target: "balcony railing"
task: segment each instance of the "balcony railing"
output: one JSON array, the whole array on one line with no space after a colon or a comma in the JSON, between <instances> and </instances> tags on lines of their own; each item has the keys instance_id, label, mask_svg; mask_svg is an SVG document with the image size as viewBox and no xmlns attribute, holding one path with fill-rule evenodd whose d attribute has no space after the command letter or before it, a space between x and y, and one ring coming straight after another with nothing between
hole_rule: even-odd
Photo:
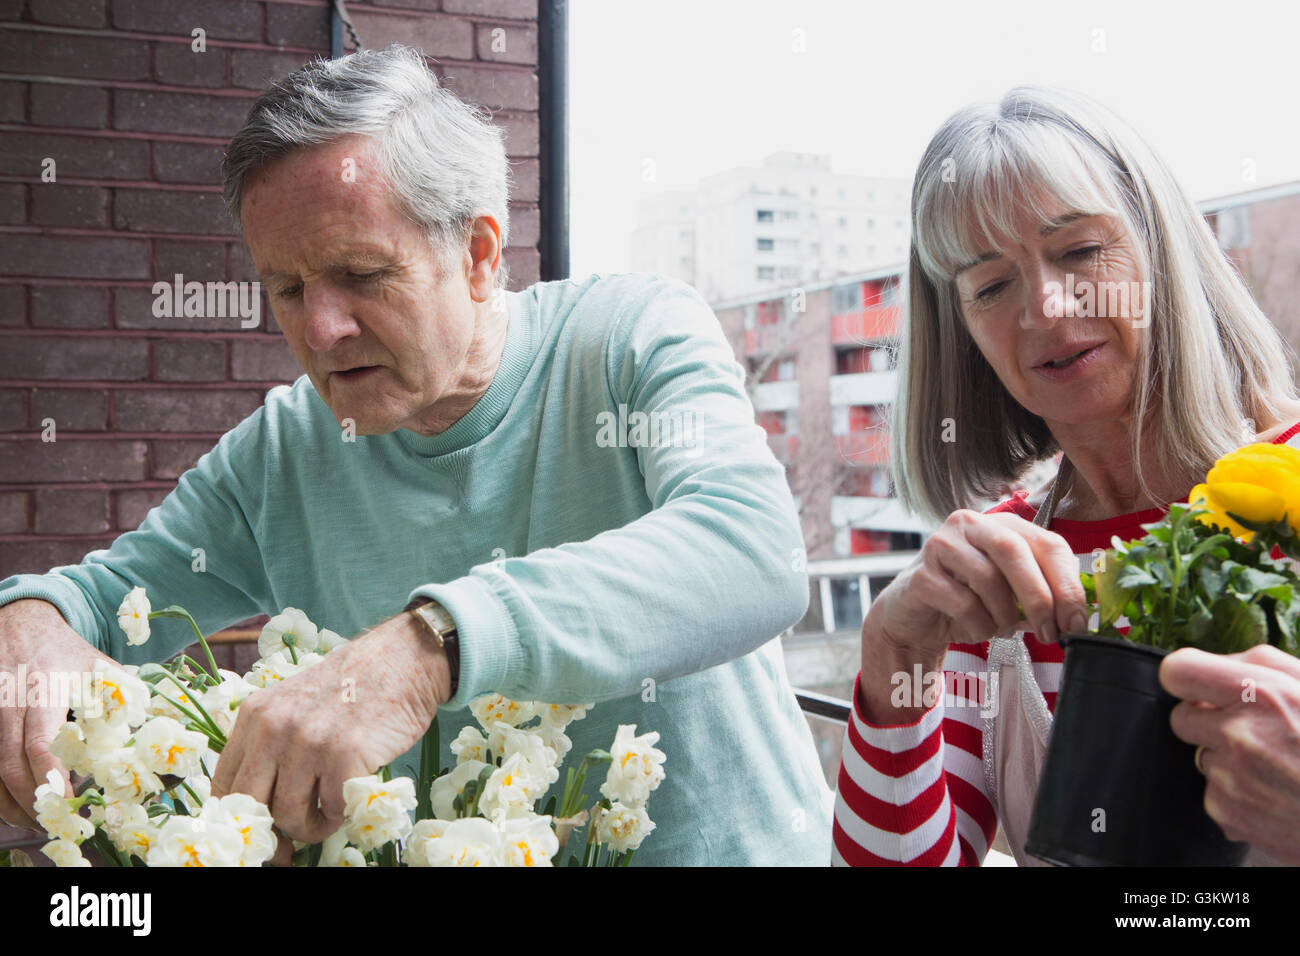
<instances>
[{"instance_id":1,"label":"balcony railing","mask_svg":"<svg viewBox=\"0 0 1300 956\"><path fill-rule=\"evenodd\" d=\"M865 309L834 314L831 318L831 340L833 345L853 345L896 337L900 328L901 310L898 305L869 306Z\"/></svg>"}]
</instances>

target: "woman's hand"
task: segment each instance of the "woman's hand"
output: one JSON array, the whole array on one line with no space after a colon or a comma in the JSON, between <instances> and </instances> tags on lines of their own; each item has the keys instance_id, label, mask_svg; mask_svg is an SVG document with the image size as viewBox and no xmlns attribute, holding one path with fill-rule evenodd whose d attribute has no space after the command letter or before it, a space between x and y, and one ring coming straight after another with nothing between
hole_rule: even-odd
<instances>
[{"instance_id":1,"label":"woman's hand","mask_svg":"<svg viewBox=\"0 0 1300 956\"><path fill-rule=\"evenodd\" d=\"M955 511L923 547L917 563L902 573L873 604L881 637L893 644L936 653L953 643L980 643L996 636L1008 637L1018 629L1032 630L1043 641L1054 641L1061 632L1082 632L1087 628L1088 613L1077 560L1064 538L1013 514L1002 513L987 515L968 510Z\"/></svg>"},{"instance_id":2,"label":"woman's hand","mask_svg":"<svg viewBox=\"0 0 1300 956\"><path fill-rule=\"evenodd\" d=\"M910 674L918 663L926 674L940 670L947 647L954 643L981 643L995 636L1008 636L1020 629L1031 629L1042 641L1054 641L1061 632L1084 632L1088 618L1085 594L1080 580L1078 560L1062 537L1013 514L1001 513L988 515L959 509L926 541L916 562L897 577L872 603L863 626L860 707L867 720L877 723L902 723L917 720L924 707L898 707L889 694L898 673Z\"/></svg>"},{"instance_id":3,"label":"woman's hand","mask_svg":"<svg viewBox=\"0 0 1300 956\"><path fill-rule=\"evenodd\" d=\"M1231 840L1245 841L1282 862L1300 865L1300 661L1271 645L1260 645L1238 654L1216 655L1186 647L1167 656L1160 666L1160 681L1167 691L1183 700L1172 710L1171 725L1176 737L1198 747L1197 764L1206 777L1205 810Z\"/></svg>"}]
</instances>

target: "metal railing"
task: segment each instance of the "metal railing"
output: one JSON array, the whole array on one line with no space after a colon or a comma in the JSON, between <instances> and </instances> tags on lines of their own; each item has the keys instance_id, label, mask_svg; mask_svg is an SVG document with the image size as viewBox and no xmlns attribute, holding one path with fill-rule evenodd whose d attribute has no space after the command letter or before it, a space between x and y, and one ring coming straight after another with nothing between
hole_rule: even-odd
<instances>
[{"instance_id":1,"label":"metal railing","mask_svg":"<svg viewBox=\"0 0 1300 956\"><path fill-rule=\"evenodd\" d=\"M851 710L851 705L849 701L810 691L796 689L795 693L797 701L804 713L842 724L847 724Z\"/></svg>"}]
</instances>

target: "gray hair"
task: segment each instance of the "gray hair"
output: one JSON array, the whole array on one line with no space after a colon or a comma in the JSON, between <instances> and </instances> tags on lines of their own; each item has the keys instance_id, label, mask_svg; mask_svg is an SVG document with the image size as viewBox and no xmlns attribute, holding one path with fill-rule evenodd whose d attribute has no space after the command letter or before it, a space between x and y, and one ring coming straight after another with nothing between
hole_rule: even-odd
<instances>
[{"instance_id":1,"label":"gray hair","mask_svg":"<svg viewBox=\"0 0 1300 956\"><path fill-rule=\"evenodd\" d=\"M1151 307L1134 381L1130 455L1140 490L1159 501L1141 472L1143 444L1189 492L1216 459L1241 445L1246 420L1261 425L1281 416L1280 403L1296 398L1286 343L1258 307L1202 217L1163 163L1137 133L1112 112L1080 94L1022 86L1009 91L999 103L966 107L950 117L933 137L919 165L913 187L907 314L901 342L899 397L891 414L894 482L905 505L934 520L991 497L1059 448L1046 423L1014 400L967 332L955 287L955 274L992 244L996 248L1014 239L1017 214L1027 208L1046 226L1050 220L1039 192L1053 196L1072 213L1114 215L1125 225L1138 250L1143 281L1151 282ZM941 435L955 428L957 441L942 441Z\"/></svg>"},{"instance_id":2,"label":"gray hair","mask_svg":"<svg viewBox=\"0 0 1300 956\"><path fill-rule=\"evenodd\" d=\"M471 222L480 215L491 215L498 222L503 249L508 237L509 170L502 133L486 113L467 104L440 85L419 51L396 44L385 50L362 50L336 60L317 59L281 79L255 101L242 128L233 136L223 162L224 198L236 229L242 236L241 207L246 178L252 170L296 150L328 143L353 133L376 138L381 173L404 214L418 225L444 264L467 246ZM496 286L504 287L506 270L503 256L496 277Z\"/></svg>"}]
</instances>

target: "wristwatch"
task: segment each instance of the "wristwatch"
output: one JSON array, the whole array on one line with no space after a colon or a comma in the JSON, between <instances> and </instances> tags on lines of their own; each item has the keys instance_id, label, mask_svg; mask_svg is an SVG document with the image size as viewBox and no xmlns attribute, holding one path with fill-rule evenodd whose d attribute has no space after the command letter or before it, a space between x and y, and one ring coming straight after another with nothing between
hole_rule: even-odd
<instances>
[{"instance_id":1,"label":"wristwatch","mask_svg":"<svg viewBox=\"0 0 1300 956\"><path fill-rule=\"evenodd\" d=\"M451 615L442 604L429 598L421 597L410 602L404 610L411 612L420 620L433 635L439 646L445 652L449 667L451 696L456 696L459 674L459 650L457 626Z\"/></svg>"}]
</instances>

